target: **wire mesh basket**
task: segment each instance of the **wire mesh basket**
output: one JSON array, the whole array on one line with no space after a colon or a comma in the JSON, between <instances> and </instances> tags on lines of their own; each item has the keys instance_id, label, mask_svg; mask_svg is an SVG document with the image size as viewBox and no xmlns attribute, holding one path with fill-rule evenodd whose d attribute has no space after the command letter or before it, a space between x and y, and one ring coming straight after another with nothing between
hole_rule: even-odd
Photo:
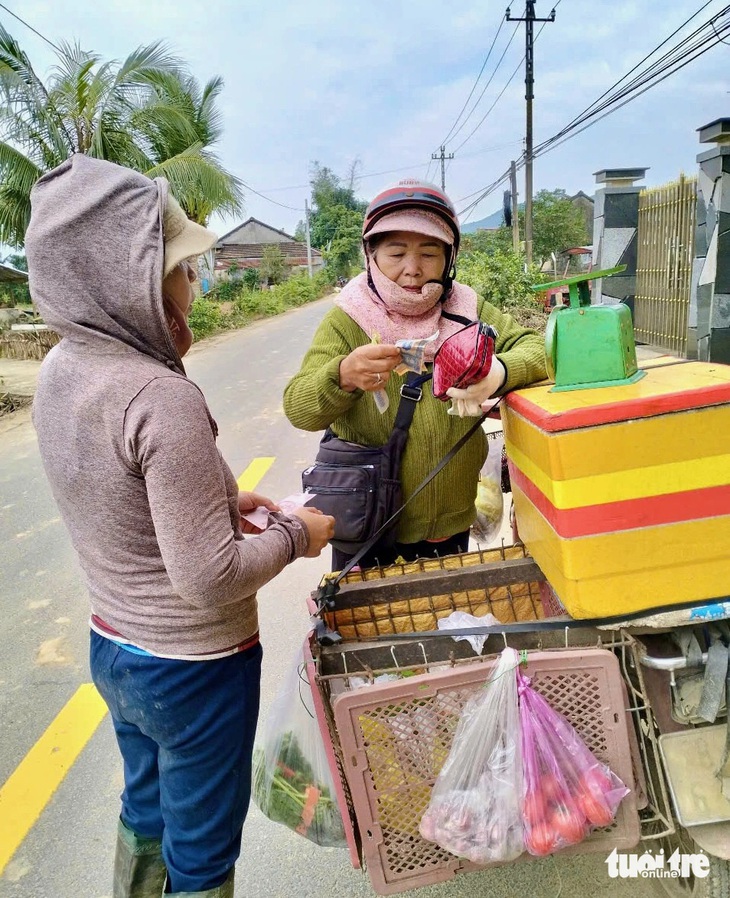
<instances>
[{"instance_id":1,"label":"wire mesh basket","mask_svg":"<svg viewBox=\"0 0 730 898\"><path fill-rule=\"evenodd\" d=\"M663 787L647 786L643 773L646 762L639 752L652 751L651 717L640 680L626 682L634 667L632 638L625 633L584 627L489 634L481 655L476 655L468 643L434 633L441 618L458 609L477 615L492 613L501 623L540 621L545 617L540 595L543 575L521 545L350 573L325 616L327 625L344 637L340 644L323 646L313 637L314 683L322 698L321 726L333 747L358 845L372 884L381 895L442 881L478 867L421 839L417 826L427 805L433 783L449 751L461 711L471 694L486 681L491 666L504 644L528 652L528 671L537 690L568 719L598 758L608 763L632 790L613 825L563 853L632 847L640 839L639 807L650 831L666 821L671 828L671 813L662 801ZM642 729L638 739L633 724Z\"/></svg>"},{"instance_id":2,"label":"wire mesh basket","mask_svg":"<svg viewBox=\"0 0 730 898\"><path fill-rule=\"evenodd\" d=\"M437 629L438 620L457 610L477 616L492 614L502 623L535 620L544 617L540 584L545 578L521 545L477 551L351 572L341 581L335 609L324 613L324 621L330 629L339 632L343 639L363 640L398 633L411 633Z\"/></svg>"}]
</instances>

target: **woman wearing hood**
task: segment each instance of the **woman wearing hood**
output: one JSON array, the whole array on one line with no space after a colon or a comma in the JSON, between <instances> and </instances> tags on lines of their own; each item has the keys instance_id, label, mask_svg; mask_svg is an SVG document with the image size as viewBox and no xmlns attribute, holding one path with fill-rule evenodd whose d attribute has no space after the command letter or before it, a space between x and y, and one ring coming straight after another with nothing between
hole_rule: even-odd
<instances>
[{"instance_id":1,"label":"woman wearing hood","mask_svg":"<svg viewBox=\"0 0 730 898\"><path fill-rule=\"evenodd\" d=\"M438 347L464 325L446 315L485 322L497 330L494 359L486 379L465 389L450 389L451 409L425 388L417 405L402 458L401 481L404 501L474 423L468 418L481 415L483 402L546 377L543 338L535 332L524 328L469 287L454 280L460 235L456 212L448 197L433 185L407 179L375 196L364 216L363 236L366 270L346 285L321 323L297 375L288 383L284 396L284 409L292 425L310 432L329 428L341 439L368 446L385 446L392 431L403 379L392 372L403 361L396 340L438 337L427 345L425 361L431 362ZM475 518L475 500L479 473L486 457L486 436L480 428L447 466L405 508L397 523L396 544L378 543L359 563L364 566L467 551L470 526ZM382 389L388 392L389 409L381 415L371 394ZM333 569L340 570L352 556L334 548Z\"/></svg>"},{"instance_id":2,"label":"woman wearing hood","mask_svg":"<svg viewBox=\"0 0 730 898\"><path fill-rule=\"evenodd\" d=\"M33 412L42 461L84 573L91 599L91 673L109 707L125 770L114 870L114 898L157 898L163 894L230 898L251 784L251 759L258 709L262 650L258 638L256 591L299 556L317 557L333 532L333 519L305 508L286 518L267 497L238 491L236 479L216 448L217 428L199 388L186 377L182 359L193 341L188 322L195 271L187 260L211 249L216 235L187 219L162 179L153 180L111 163L77 155L41 178L34 188L26 246L32 295L47 324L63 337L42 364ZM247 540L242 515L263 504L269 509L269 528Z\"/></svg>"}]
</instances>

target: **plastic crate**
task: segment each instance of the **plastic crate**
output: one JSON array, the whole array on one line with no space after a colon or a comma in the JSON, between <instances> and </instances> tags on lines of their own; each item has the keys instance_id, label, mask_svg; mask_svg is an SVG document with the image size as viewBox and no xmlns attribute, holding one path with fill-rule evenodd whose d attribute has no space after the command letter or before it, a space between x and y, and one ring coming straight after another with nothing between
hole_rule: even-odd
<instances>
[{"instance_id":1,"label":"plastic crate","mask_svg":"<svg viewBox=\"0 0 730 898\"><path fill-rule=\"evenodd\" d=\"M455 856L420 837L417 827L427 806L433 784L449 752L461 711L471 695L485 683L495 656L395 681L330 695L341 765L345 774L368 874L375 891L385 895L444 881L479 867ZM529 652L527 671L536 689L569 720L597 757L609 765L633 791L623 800L613 825L594 832L586 842L560 852L564 854L635 847L640 833L623 685L618 661L613 652L598 647ZM533 859L526 853L521 859Z\"/></svg>"}]
</instances>

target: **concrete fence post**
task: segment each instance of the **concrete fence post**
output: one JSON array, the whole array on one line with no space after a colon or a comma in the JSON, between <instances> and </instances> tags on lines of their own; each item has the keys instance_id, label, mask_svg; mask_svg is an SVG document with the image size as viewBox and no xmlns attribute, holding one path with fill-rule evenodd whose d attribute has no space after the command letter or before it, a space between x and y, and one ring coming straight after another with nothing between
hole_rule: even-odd
<instances>
[{"instance_id":1,"label":"concrete fence post","mask_svg":"<svg viewBox=\"0 0 730 898\"><path fill-rule=\"evenodd\" d=\"M593 282L592 299L593 304L615 303L625 299L632 310L636 288L637 251L638 246L639 194L644 186L635 182L644 180L647 168L608 169L595 172L596 183L606 185L596 190L594 202L593 269L601 270L625 263L627 267L625 272L607 279L598 279Z\"/></svg>"},{"instance_id":2,"label":"concrete fence post","mask_svg":"<svg viewBox=\"0 0 730 898\"><path fill-rule=\"evenodd\" d=\"M698 165L697 219L688 326L688 357L705 361L730 363L730 118L720 118L698 129L700 143L715 145L697 156Z\"/></svg>"}]
</instances>

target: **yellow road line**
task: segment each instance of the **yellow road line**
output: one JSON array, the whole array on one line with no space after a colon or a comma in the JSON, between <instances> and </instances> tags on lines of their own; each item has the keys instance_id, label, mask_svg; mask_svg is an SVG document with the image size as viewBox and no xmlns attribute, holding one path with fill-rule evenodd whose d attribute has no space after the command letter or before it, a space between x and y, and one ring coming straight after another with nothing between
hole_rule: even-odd
<instances>
[{"instance_id":1,"label":"yellow road line","mask_svg":"<svg viewBox=\"0 0 730 898\"><path fill-rule=\"evenodd\" d=\"M239 489L246 491L253 491L275 461L275 457L258 457L253 459L246 469L237 480Z\"/></svg>"},{"instance_id":2,"label":"yellow road line","mask_svg":"<svg viewBox=\"0 0 730 898\"><path fill-rule=\"evenodd\" d=\"M92 684L82 684L19 765L0 790L0 874L39 816L106 714L107 707Z\"/></svg>"},{"instance_id":3,"label":"yellow road line","mask_svg":"<svg viewBox=\"0 0 730 898\"><path fill-rule=\"evenodd\" d=\"M48 803L62 781L106 714L107 708L93 684L82 684L0 789L0 875ZM253 491L275 461L275 457L259 457L252 460L238 479L239 489Z\"/></svg>"}]
</instances>

